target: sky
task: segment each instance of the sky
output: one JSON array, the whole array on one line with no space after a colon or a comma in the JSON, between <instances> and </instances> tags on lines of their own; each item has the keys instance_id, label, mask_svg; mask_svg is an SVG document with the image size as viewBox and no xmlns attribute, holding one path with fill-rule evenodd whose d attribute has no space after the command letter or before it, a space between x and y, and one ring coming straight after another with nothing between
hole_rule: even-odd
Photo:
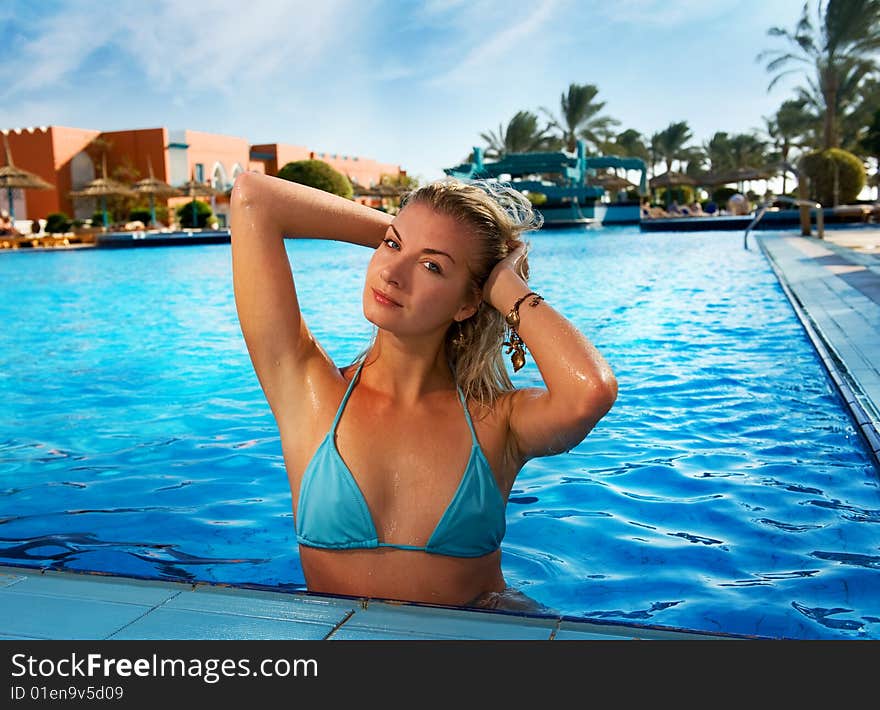
<instances>
[{"instance_id":1,"label":"sky","mask_svg":"<svg viewBox=\"0 0 880 710\"><path fill-rule=\"evenodd\" d=\"M771 26L795 27L804 0L424 0L210 0L0 0L0 129L55 125L104 130L168 127L237 136L254 144L277 142L399 165L422 182L443 176L443 169L464 161L474 145L485 145L480 133L497 130L521 110L559 114L560 97L572 83L597 85L605 114L648 136L675 121L687 121L698 145L718 131L733 133L760 130L783 101L792 98L797 79L782 81L768 93L771 76L756 55L785 46L766 32Z\"/></svg>"}]
</instances>

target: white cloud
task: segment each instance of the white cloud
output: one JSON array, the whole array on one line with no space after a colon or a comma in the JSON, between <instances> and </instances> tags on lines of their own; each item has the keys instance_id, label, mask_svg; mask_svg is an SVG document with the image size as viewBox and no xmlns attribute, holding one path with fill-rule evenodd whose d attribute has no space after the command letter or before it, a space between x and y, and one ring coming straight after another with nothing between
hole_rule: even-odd
<instances>
[{"instance_id":1,"label":"white cloud","mask_svg":"<svg viewBox=\"0 0 880 710\"><path fill-rule=\"evenodd\" d=\"M306 72L324 57L342 48L365 6L352 0L323 0L319 2L279 2L275 0L249 0L244 4L235 0L191 1L163 0L152 3L125 1L99 7L77 3L62 5L40 20L39 34L35 27L23 28L36 36L5 62L5 68L14 79L3 88L3 95L9 98L26 91L38 91L76 75L91 54L100 49L110 50L123 62L134 65L158 91L201 88L231 96L255 83L265 88L265 83Z\"/></svg>"},{"instance_id":2,"label":"white cloud","mask_svg":"<svg viewBox=\"0 0 880 710\"><path fill-rule=\"evenodd\" d=\"M4 74L11 79L2 84L3 98L14 96L21 91L38 91L54 85L76 70L95 49L111 39L113 32L112 23L96 23L94 19L81 12L63 13L42 19L38 32L31 33L33 38L24 42L14 54L4 60ZM37 28L25 28L31 31Z\"/></svg>"},{"instance_id":3,"label":"white cloud","mask_svg":"<svg viewBox=\"0 0 880 710\"><path fill-rule=\"evenodd\" d=\"M530 47L532 37L544 30L544 25L559 7L557 0L544 0L531 7L531 11L516 22L493 33L498 28L498 24L480 23L483 36L467 53L462 60L446 71L434 76L431 80L430 84L459 84L466 83L477 77L486 75L486 68L517 58L520 62L525 48Z\"/></svg>"}]
</instances>

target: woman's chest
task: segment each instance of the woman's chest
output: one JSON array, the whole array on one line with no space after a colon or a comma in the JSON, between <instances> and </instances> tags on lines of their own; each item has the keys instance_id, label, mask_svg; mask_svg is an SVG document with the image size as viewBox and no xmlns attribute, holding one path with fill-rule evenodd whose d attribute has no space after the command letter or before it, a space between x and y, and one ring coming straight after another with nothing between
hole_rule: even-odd
<instances>
[{"instance_id":1,"label":"woman's chest","mask_svg":"<svg viewBox=\"0 0 880 710\"><path fill-rule=\"evenodd\" d=\"M320 448L325 456L330 446L333 460L346 469L342 473L353 478L371 510L381 517L398 518L408 511L423 510L428 517L441 510L451 500L462 481L474 467L476 457L483 456L488 463L502 496L506 499L516 473L506 453L507 439L497 420L490 415L481 419L467 417L460 401L440 402L404 411L362 398L358 400L352 397L334 431L332 419L322 433L300 436L293 432L281 435L295 505L302 477Z\"/></svg>"}]
</instances>

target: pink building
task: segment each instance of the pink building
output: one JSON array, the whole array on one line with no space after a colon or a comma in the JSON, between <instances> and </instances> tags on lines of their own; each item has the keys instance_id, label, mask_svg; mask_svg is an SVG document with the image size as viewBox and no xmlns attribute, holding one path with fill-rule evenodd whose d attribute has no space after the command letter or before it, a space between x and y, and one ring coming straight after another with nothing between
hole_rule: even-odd
<instances>
[{"instance_id":1,"label":"pink building","mask_svg":"<svg viewBox=\"0 0 880 710\"><path fill-rule=\"evenodd\" d=\"M15 165L38 175L54 186L54 190L17 190L13 191L14 211L17 222L46 218L51 212L63 212L72 218L87 219L100 207L96 199L71 198L69 194L101 176L102 166L96 152L88 147L96 137L106 141L107 177L113 177L118 168L125 168L125 174L136 176L133 181L147 177L151 167L154 177L176 187L192 179L208 184L223 194L210 198L199 198L212 203L212 209L222 227L228 224L228 193L237 175L245 171L256 171L273 175L288 162L304 159L322 159L360 185L370 186L378 183L383 175L406 175L400 165L378 162L367 158L315 152L305 147L274 143L253 145L244 138L196 131L156 128L101 132L97 130L56 126L4 129ZM189 197L175 197L155 202L170 209L189 201ZM0 208L9 209L6 189L0 192ZM372 205L371 198L355 198Z\"/></svg>"}]
</instances>

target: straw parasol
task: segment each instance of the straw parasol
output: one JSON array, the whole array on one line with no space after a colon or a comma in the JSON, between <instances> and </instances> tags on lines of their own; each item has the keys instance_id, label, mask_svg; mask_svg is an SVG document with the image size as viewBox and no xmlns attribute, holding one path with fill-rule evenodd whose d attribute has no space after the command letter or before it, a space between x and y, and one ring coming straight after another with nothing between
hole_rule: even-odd
<instances>
[{"instance_id":1,"label":"straw parasol","mask_svg":"<svg viewBox=\"0 0 880 710\"><path fill-rule=\"evenodd\" d=\"M777 171L770 168L736 168L731 170L710 174L705 176L704 183L713 186L757 180L769 179L775 175Z\"/></svg>"},{"instance_id":2,"label":"straw parasol","mask_svg":"<svg viewBox=\"0 0 880 710\"><path fill-rule=\"evenodd\" d=\"M209 184L197 181L193 173L192 179L180 186L181 194L190 197L192 201L192 222L195 227L197 220L195 202L195 197L208 197L221 196L226 194L225 192L214 188Z\"/></svg>"},{"instance_id":3,"label":"straw parasol","mask_svg":"<svg viewBox=\"0 0 880 710\"><path fill-rule=\"evenodd\" d=\"M588 178L589 183L603 188L609 191L617 191L623 189L636 189L639 187L629 180L613 173L606 172L599 173Z\"/></svg>"},{"instance_id":4,"label":"straw parasol","mask_svg":"<svg viewBox=\"0 0 880 710\"><path fill-rule=\"evenodd\" d=\"M52 189L56 187L37 175L17 167L13 163L7 135L4 131L3 137L6 159L6 165L0 169L0 188L6 188L9 206L10 218L14 224L15 219L13 193L14 189Z\"/></svg>"},{"instance_id":5,"label":"straw parasol","mask_svg":"<svg viewBox=\"0 0 880 710\"><path fill-rule=\"evenodd\" d=\"M136 193L124 183L106 177L106 152L102 160L102 177L91 181L84 186L81 190L69 192L70 197L75 198L83 198L100 197L101 201L104 227L108 226L109 222L106 204L106 200L107 196L134 196Z\"/></svg>"},{"instance_id":6,"label":"straw parasol","mask_svg":"<svg viewBox=\"0 0 880 710\"><path fill-rule=\"evenodd\" d=\"M648 182L651 189L663 187L673 187L685 185L690 186L695 186L697 181L693 178L685 173L670 171L654 177Z\"/></svg>"},{"instance_id":7,"label":"straw parasol","mask_svg":"<svg viewBox=\"0 0 880 710\"><path fill-rule=\"evenodd\" d=\"M151 218L151 226L155 226L156 222L155 203L155 197L160 197L165 198L173 196L180 196L184 192L167 183L155 178L150 157L148 155L148 167L149 177L136 182L133 186L134 191L138 194L145 195L149 195Z\"/></svg>"},{"instance_id":8,"label":"straw parasol","mask_svg":"<svg viewBox=\"0 0 880 710\"><path fill-rule=\"evenodd\" d=\"M671 192L669 188L681 186L689 186L694 187L698 184L696 179L684 173L672 171L670 171L654 177L649 181L649 186L651 190L655 190L659 188L667 188L666 197L666 202L669 206Z\"/></svg>"}]
</instances>

